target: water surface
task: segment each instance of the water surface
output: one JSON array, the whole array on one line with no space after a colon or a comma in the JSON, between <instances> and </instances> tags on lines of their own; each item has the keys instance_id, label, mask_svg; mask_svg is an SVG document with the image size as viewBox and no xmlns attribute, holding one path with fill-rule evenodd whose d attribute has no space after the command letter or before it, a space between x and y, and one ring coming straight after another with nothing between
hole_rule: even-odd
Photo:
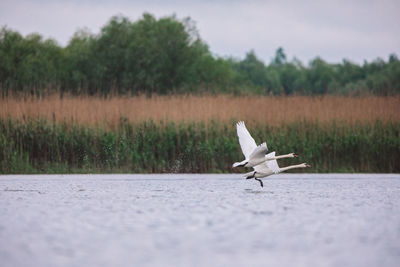
<instances>
[{"instance_id":1,"label":"water surface","mask_svg":"<svg viewBox=\"0 0 400 267\"><path fill-rule=\"evenodd\" d=\"M397 266L400 261L400 175L370 174L366 175L350 174L280 174L264 179L264 189L256 181L243 179L240 175L211 175L176 174L170 175L30 175L0 176L0 266L11 266L321 266Z\"/></svg>"}]
</instances>

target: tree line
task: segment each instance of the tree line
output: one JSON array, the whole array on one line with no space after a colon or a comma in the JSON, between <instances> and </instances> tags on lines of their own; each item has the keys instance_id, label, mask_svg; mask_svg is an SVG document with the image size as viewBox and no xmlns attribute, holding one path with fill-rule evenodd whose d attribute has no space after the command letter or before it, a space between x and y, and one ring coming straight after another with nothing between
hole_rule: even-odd
<instances>
[{"instance_id":1,"label":"tree line","mask_svg":"<svg viewBox=\"0 0 400 267\"><path fill-rule=\"evenodd\" d=\"M268 65L258 58L253 50L249 51L243 60L232 58L224 58L213 55L206 44L200 37L193 21L189 18L180 20L173 16L157 19L150 14L145 13L138 21L132 21L122 16L113 16L97 35L85 30L78 30L64 48L51 39L45 39L39 34L31 34L26 37L4 26L0 31L0 89L3 97L10 95L29 94L39 96L54 93L78 95L82 94L106 96L112 94L120 95L190 93L218 93L280 95L319 95L326 94L359 95L367 94L380 95L392 95L400 93L400 60L392 53L386 61L379 58L371 62L364 62L361 66L345 59L340 64L330 64L318 56L306 65L296 59L288 60L282 47L277 49L274 57Z\"/></svg>"}]
</instances>

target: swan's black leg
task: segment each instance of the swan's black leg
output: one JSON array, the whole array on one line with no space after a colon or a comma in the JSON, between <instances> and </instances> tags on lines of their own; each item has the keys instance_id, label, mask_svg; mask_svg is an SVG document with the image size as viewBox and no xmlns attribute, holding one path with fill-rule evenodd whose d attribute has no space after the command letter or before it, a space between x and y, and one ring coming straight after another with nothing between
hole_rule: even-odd
<instances>
[{"instance_id":1,"label":"swan's black leg","mask_svg":"<svg viewBox=\"0 0 400 267\"><path fill-rule=\"evenodd\" d=\"M255 180L259 181L261 186L262 187L263 187L263 183L261 179L255 178Z\"/></svg>"},{"instance_id":2,"label":"swan's black leg","mask_svg":"<svg viewBox=\"0 0 400 267\"><path fill-rule=\"evenodd\" d=\"M245 179L250 179L255 178L255 176L256 172L254 172L252 176L245 177L247 178Z\"/></svg>"}]
</instances>

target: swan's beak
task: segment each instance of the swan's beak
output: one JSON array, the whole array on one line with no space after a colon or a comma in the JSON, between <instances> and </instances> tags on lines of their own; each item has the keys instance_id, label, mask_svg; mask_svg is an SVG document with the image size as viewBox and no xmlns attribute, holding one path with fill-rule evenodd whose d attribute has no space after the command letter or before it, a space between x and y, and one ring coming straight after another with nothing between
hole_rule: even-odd
<instances>
[{"instance_id":1,"label":"swan's beak","mask_svg":"<svg viewBox=\"0 0 400 267\"><path fill-rule=\"evenodd\" d=\"M304 165L307 167L311 167L312 166L308 164Z\"/></svg>"},{"instance_id":2,"label":"swan's beak","mask_svg":"<svg viewBox=\"0 0 400 267\"><path fill-rule=\"evenodd\" d=\"M298 156L298 154L294 153L293 153L293 155L296 159Z\"/></svg>"}]
</instances>

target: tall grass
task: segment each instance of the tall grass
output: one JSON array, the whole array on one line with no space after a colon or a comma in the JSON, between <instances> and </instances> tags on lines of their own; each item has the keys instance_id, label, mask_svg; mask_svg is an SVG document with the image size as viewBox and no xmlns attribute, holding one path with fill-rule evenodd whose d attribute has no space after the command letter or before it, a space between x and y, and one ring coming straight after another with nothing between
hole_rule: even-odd
<instances>
[{"instance_id":1,"label":"tall grass","mask_svg":"<svg viewBox=\"0 0 400 267\"><path fill-rule=\"evenodd\" d=\"M0 117L5 118L11 116L18 119L35 118L45 118L53 121L87 125L101 125L111 129L117 126L121 117L125 117L130 123L138 123L150 120L157 122L163 121L186 122L202 122L207 124L211 120L229 123L233 120L245 120L249 126L254 126L259 124L279 126L283 123L293 123L305 120L323 123L330 122L334 120L349 124L362 123L366 122L373 123L377 120L384 122L392 121L400 122L400 97L363 97L355 98L328 96L320 97L306 97L302 96L284 97L257 97L253 96L237 97L227 95L205 96L189 96L154 96L150 99L144 96L134 97L115 97L111 98L89 97L65 97L61 99L55 96L42 99L24 99L6 98L0 99Z\"/></svg>"},{"instance_id":2,"label":"tall grass","mask_svg":"<svg viewBox=\"0 0 400 267\"><path fill-rule=\"evenodd\" d=\"M233 121L226 123L220 121L198 122L146 121L133 123L122 116L112 130L102 126L86 126L76 123L51 121L44 119L24 119L0 118L0 173L52 173L81 172L128 172L132 173L145 172L193 172L198 173L239 171L231 169L232 162L242 159ZM300 153L300 160L294 159L280 162L282 166L300 162L307 162L312 165L311 172L400 172L400 123L388 121L364 122L357 122L351 125L334 121L327 123L300 121L280 125L258 124L250 129L257 143L266 140L271 151L276 149L279 154L294 152Z\"/></svg>"}]
</instances>

